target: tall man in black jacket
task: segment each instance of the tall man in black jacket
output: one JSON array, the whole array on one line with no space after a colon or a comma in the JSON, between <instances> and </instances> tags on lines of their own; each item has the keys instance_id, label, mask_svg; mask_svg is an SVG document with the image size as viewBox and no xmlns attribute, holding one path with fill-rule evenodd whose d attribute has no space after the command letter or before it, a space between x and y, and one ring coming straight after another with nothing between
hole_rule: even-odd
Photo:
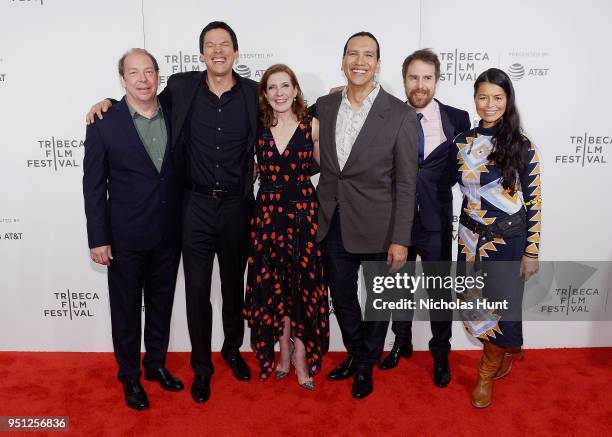
<instances>
[{"instance_id":1,"label":"tall man in black jacket","mask_svg":"<svg viewBox=\"0 0 612 437\"><path fill-rule=\"evenodd\" d=\"M159 96L163 103L168 103L173 115L172 122L173 135L176 139L173 145L177 166L184 176L183 260L185 277L187 318L192 348L190 360L195 376L191 391L193 399L197 402L205 402L210 394L210 379L214 370L211 358L212 308L210 301L211 280L214 256L218 257L223 302L222 317L225 338L221 353L236 378L243 381L250 379L250 370L239 352L244 336L244 322L242 315L244 292L243 276L246 265L248 242L248 226L253 198L253 148L257 131L257 83L236 74L231 68L239 55L236 34L226 23L212 22L203 29L199 40L201 57L207 68L204 72L179 73L171 76L165 89Z\"/></svg>"},{"instance_id":2,"label":"tall man in black jacket","mask_svg":"<svg viewBox=\"0 0 612 437\"><path fill-rule=\"evenodd\" d=\"M453 169L449 168L448 152L453 140L457 134L469 129L470 124L468 112L445 105L433 98L440 75L440 63L436 54L427 48L413 53L406 58L403 64L402 71L408 103L416 110L422 128L420 143L416 196L417 201L408 260L413 262L418 254L425 263L425 274L448 274L448 267L438 262L445 261L451 262L452 248L452 194L451 189ZM451 378L448 360L452 330L452 311L436 311L430 313L431 321L432 338L429 343L434 365L433 377L435 385L443 387L449 383ZM391 325L396 338L392 350L380 364L380 369L391 369L397 366L401 357L408 358L412 355L412 322L395 320ZM450 300L450 290L428 290L432 298Z\"/></svg>"},{"instance_id":3,"label":"tall man in black jacket","mask_svg":"<svg viewBox=\"0 0 612 437\"><path fill-rule=\"evenodd\" d=\"M253 148L257 132L257 83L236 74L232 68L239 55L236 33L225 22L211 22L201 32L199 41L200 59L207 66L204 72L185 72L172 75L159 97L162 104L171 111L172 147L176 170L180 175L185 188L183 206L183 257L188 327L192 346L190 361L195 374L191 389L193 400L199 403L207 401L210 395L210 379L214 370L211 358L212 308L210 301L211 281L214 257L218 257L223 302L222 317L225 338L221 353L236 379L243 381L251 379L250 369L239 352L244 336L244 322L242 315L244 292L244 278L248 249L248 226L253 199Z\"/></svg>"}]
</instances>

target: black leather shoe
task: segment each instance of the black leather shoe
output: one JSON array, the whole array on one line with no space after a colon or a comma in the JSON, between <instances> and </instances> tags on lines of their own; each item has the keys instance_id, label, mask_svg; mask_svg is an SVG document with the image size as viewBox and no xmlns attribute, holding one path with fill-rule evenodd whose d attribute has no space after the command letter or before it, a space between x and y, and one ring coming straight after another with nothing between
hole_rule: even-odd
<instances>
[{"instance_id":1,"label":"black leather shoe","mask_svg":"<svg viewBox=\"0 0 612 437\"><path fill-rule=\"evenodd\" d=\"M446 387L450 382L451 378L451 374L449 366L448 357L444 356L438 358L434 357L433 362L433 379L435 385L441 388Z\"/></svg>"},{"instance_id":2,"label":"black leather shoe","mask_svg":"<svg viewBox=\"0 0 612 437\"><path fill-rule=\"evenodd\" d=\"M240 381L247 381L251 379L251 372L249 367L245 361L242 357L239 352L237 352L230 356L222 355L224 359L232 371L233 376Z\"/></svg>"},{"instance_id":3,"label":"black leather shoe","mask_svg":"<svg viewBox=\"0 0 612 437\"><path fill-rule=\"evenodd\" d=\"M163 389L170 391L178 391L183 390L184 386L182 382L177 378L171 374L169 370L164 367L157 369L145 369L145 379L149 381L158 381Z\"/></svg>"},{"instance_id":4,"label":"black leather shoe","mask_svg":"<svg viewBox=\"0 0 612 437\"><path fill-rule=\"evenodd\" d=\"M332 370L328 375L328 379L334 381L338 381L346 379L354 375L356 371L356 367L353 358L349 355L343 362Z\"/></svg>"},{"instance_id":5,"label":"black leather shoe","mask_svg":"<svg viewBox=\"0 0 612 437\"><path fill-rule=\"evenodd\" d=\"M356 372L353 382L352 389L352 396L357 399L361 399L366 397L373 392L372 367L360 367Z\"/></svg>"},{"instance_id":6,"label":"black leather shoe","mask_svg":"<svg viewBox=\"0 0 612 437\"><path fill-rule=\"evenodd\" d=\"M392 349L382 362L378 365L380 369L384 370L388 370L397 367L401 358L409 359L412 355L413 349L412 345L406 347L402 347L394 345Z\"/></svg>"},{"instance_id":7,"label":"black leather shoe","mask_svg":"<svg viewBox=\"0 0 612 437\"><path fill-rule=\"evenodd\" d=\"M149 401L145 391L139 380L136 379L123 382L124 390L124 395L127 406L133 409L138 410L143 410L149 407Z\"/></svg>"},{"instance_id":8,"label":"black leather shoe","mask_svg":"<svg viewBox=\"0 0 612 437\"><path fill-rule=\"evenodd\" d=\"M207 401L210 397L210 376L200 376L196 375L192 384L191 389L191 393L193 400L197 403L203 403Z\"/></svg>"}]
</instances>

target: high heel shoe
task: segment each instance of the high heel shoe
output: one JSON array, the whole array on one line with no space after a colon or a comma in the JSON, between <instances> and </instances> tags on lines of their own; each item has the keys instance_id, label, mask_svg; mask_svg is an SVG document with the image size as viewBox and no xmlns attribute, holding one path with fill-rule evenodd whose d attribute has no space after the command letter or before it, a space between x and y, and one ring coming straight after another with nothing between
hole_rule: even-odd
<instances>
[{"instance_id":1,"label":"high heel shoe","mask_svg":"<svg viewBox=\"0 0 612 437\"><path fill-rule=\"evenodd\" d=\"M278 365L275 371L275 378L276 380L280 380L286 377L290 374L290 370L292 362L290 357L290 366L288 370L286 371L278 369ZM291 358L293 355L293 353L295 349L294 343L292 342L291 341L290 348L290 356Z\"/></svg>"},{"instance_id":2,"label":"high heel shoe","mask_svg":"<svg viewBox=\"0 0 612 437\"><path fill-rule=\"evenodd\" d=\"M300 383L298 378L298 385L303 388L309 391L314 391L315 387L315 385L314 381L311 377L310 379L302 383ZM297 375L297 368L295 364L294 357L295 347L294 349L291 356L291 363L296 371L296 377Z\"/></svg>"},{"instance_id":3,"label":"high heel shoe","mask_svg":"<svg viewBox=\"0 0 612 437\"><path fill-rule=\"evenodd\" d=\"M278 380L282 379L289 375L290 372L277 369L275 371L275 379Z\"/></svg>"}]
</instances>

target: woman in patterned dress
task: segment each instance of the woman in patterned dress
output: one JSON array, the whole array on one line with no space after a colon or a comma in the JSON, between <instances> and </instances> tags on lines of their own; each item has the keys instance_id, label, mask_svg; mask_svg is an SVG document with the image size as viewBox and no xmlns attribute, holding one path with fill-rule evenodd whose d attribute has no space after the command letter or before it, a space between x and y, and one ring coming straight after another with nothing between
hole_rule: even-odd
<instances>
[{"instance_id":1,"label":"woman in patterned dress","mask_svg":"<svg viewBox=\"0 0 612 437\"><path fill-rule=\"evenodd\" d=\"M244 314L251 329L251 344L260 365L260 378L265 379L274 371L278 380L289 374L291 363L295 367L299 386L309 390L314 390L313 375L319 372L323 354L328 350L329 336L329 315L327 289L324 284L321 254L316 238L318 206L310 176L314 162L318 160L318 122L306 113L306 106L295 73L285 65L277 64L267 69L259 84L260 131L255 149L260 180L260 185L251 224L247 281ZM274 344L280 342L280 357L274 370Z\"/></svg>"},{"instance_id":2,"label":"woman in patterned dress","mask_svg":"<svg viewBox=\"0 0 612 437\"><path fill-rule=\"evenodd\" d=\"M466 322L469 331L483 342L483 355L478 368L478 378L472 393L472 405L481 409L491 404L493 380L509 374L513 357L520 355L523 341L521 311L524 282L538 271L541 211L540 165L536 147L522 133L519 116L515 103L515 93L510 79L502 70L492 68L480 74L474 85L474 95L477 112L481 119L479 126L461 134L454 140L458 180L464 196L458 232L458 261L463 264L475 263L488 274L483 294L490 301L508 300L511 309L500 310L488 321Z\"/></svg>"}]
</instances>

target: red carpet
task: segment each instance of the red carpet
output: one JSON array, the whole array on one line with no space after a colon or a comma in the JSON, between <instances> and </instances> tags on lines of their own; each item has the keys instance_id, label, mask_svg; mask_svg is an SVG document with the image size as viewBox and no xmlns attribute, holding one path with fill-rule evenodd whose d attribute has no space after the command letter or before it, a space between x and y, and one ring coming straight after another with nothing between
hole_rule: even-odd
<instances>
[{"instance_id":1,"label":"red carpet","mask_svg":"<svg viewBox=\"0 0 612 437\"><path fill-rule=\"evenodd\" d=\"M70 417L70 434L93 436L103 435L174 436L205 435L228 436L289 436L462 435L471 436L546 435L599 436L612 435L612 348L592 349L526 350L525 359L515 365L510 375L496 383L493 405L484 410L476 410L469 404L469 395L475 379L475 369L480 353L475 351L456 351L451 354L452 382L446 389L436 388L431 381L431 360L428 352L419 352L392 371L374 370L375 392L369 397L360 401L350 398L350 380L332 383L325 379L326 372L340 362L344 354L331 353L326 356L323 372L316 377L317 388L312 394L297 386L294 373L284 380L237 382L217 353L211 400L202 405L194 404L188 391L192 376L186 353L169 353L168 367L187 384L186 390L178 393L165 392L157 384L143 380L152 408L142 412L132 411L124 405L120 383L115 380L116 366L111 353L0 353L0 415L61 415ZM256 363L252 354L246 354L253 370Z\"/></svg>"}]
</instances>

